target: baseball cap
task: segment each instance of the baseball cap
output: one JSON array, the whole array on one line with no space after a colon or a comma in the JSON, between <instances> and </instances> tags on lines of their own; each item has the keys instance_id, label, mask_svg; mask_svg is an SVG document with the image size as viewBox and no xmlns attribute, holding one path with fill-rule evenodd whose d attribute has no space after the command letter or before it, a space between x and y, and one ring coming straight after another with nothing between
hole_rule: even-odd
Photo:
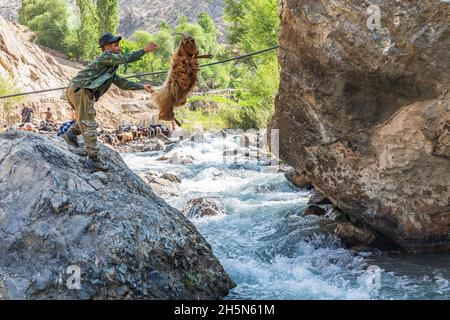
<instances>
[{"instance_id":1,"label":"baseball cap","mask_svg":"<svg viewBox=\"0 0 450 320\"><path fill-rule=\"evenodd\" d=\"M107 44L112 43L114 43L119 41L123 38L120 36L115 36L110 32L104 34L99 38L99 42L100 48Z\"/></svg>"}]
</instances>

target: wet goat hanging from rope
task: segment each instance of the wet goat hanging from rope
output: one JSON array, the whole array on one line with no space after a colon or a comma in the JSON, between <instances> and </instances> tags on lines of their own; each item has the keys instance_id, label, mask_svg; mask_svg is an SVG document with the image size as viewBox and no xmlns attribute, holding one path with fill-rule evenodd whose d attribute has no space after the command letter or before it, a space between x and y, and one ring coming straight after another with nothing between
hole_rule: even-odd
<instances>
[{"instance_id":1,"label":"wet goat hanging from rope","mask_svg":"<svg viewBox=\"0 0 450 320\"><path fill-rule=\"evenodd\" d=\"M179 126L181 124L174 118L174 108L186 104L188 95L193 91L198 78L198 72L200 69L198 59L203 58L212 58L212 54L200 55L194 38L186 33L176 33L182 35L183 38L177 50L172 56L170 69L167 78L161 87L155 87L152 95L152 99L159 109L159 119L169 121L175 120Z\"/></svg>"}]
</instances>

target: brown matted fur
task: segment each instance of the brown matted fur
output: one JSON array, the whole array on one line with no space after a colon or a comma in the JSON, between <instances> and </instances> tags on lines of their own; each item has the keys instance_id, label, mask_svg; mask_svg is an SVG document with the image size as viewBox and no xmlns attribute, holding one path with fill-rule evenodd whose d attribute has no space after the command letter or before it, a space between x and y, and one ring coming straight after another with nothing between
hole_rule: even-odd
<instances>
[{"instance_id":1,"label":"brown matted fur","mask_svg":"<svg viewBox=\"0 0 450 320\"><path fill-rule=\"evenodd\" d=\"M172 55L171 64L168 75L164 83L161 87L155 87L152 95L152 99L159 109L159 119L169 121L176 120L174 116L174 108L186 104L188 95L193 91L198 78L198 72L200 69L198 61L199 58L212 58L210 54L200 56L194 38L186 34L182 34L183 38L176 52Z\"/></svg>"}]
</instances>

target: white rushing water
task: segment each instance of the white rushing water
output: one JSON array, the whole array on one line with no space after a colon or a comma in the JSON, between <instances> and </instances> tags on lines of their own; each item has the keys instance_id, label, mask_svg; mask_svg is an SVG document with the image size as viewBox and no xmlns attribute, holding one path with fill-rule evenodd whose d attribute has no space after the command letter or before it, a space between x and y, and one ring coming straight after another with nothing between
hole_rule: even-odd
<instances>
[{"instance_id":1,"label":"white rushing water","mask_svg":"<svg viewBox=\"0 0 450 320\"><path fill-rule=\"evenodd\" d=\"M218 197L222 199L226 213L220 216L193 219L193 223L211 245L215 254L237 285L226 299L450 299L450 255L444 254L409 256L400 253L392 254L381 253L377 251L356 253L343 248L334 236L323 233L319 227L324 222L323 218L297 215L307 204L310 193L294 186L271 166L263 166L262 161L240 155L228 157L223 156L224 144L229 148L239 148L239 136L230 135L225 140L206 133L204 142L196 143L187 140L176 145L167 155L192 155L195 159L193 164L173 164L155 160L165 152L150 152L122 155L127 164L138 173L153 173L159 176L166 172L173 173L182 179L180 196L168 196L164 199L171 205L181 210L188 201L195 197Z\"/></svg>"}]
</instances>

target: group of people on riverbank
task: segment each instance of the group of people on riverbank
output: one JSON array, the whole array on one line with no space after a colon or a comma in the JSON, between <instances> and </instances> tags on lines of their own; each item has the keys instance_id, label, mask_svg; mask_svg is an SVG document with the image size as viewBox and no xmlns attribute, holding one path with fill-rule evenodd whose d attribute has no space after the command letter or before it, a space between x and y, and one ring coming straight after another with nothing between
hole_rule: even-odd
<instances>
[{"instance_id":1,"label":"group of people on riverbank","mask_svg":"<svg viewBox=\"0 0 450 320\"><path fill-rule=\"evenodd\" d=\"M52 113L51 108L47 108L47 111L43 112L35 113L32 107L24 104L21 111L21 122L13 125L5 125L0 128L2 133L9 130L17 130L28 131L45 134L55 134L62 137L72 126L76 124L76 116L75 111L72 112L70 120L61 123L56 120ZM147 126L140 125L140 126L130 124L120 125L114 130L96 129L97 136L101 142L114 146L135 141L145 142L146 139L158 138L164 142L170 141L169 137L172 130L163 124L155 123ZM33 114L44 115L43 119L33 121Z\"/></svg>"},{"instance_id":2,"label":"group of people on riverbank","mask_svg":"<svg viewBox=\"0 0 450 320\"><path fill-rule=\"evenodd\" d=\"M20 123L7 124L3 124L0 128L0 134L9 130L17 130L37 132L49 132L56 131L58 124L54 121L54 117L52 112L50 108L47 108L47 111L36 113L40 115L44 114L45 115L43 119L33 121L33 114L35 114L34 110L29 106L24 104L20 113L21 117Z\"/></svg>"},{"instance_id":3,"label":"group of people on riverbank","mask_svg":"<svg viewBox=\"0 0 450 320\"><path fill-rule=\"evenodd\" d=\"M112 131L105 131L103 130L99 131L99 137L103 142L114 146L138 140L143 141L148 139L157 138L165 142L170 141L169 137L172 130L161 124L154 124L147 126L125 125L119 126L116 130Z\"/></svg>"}]
</instances>

